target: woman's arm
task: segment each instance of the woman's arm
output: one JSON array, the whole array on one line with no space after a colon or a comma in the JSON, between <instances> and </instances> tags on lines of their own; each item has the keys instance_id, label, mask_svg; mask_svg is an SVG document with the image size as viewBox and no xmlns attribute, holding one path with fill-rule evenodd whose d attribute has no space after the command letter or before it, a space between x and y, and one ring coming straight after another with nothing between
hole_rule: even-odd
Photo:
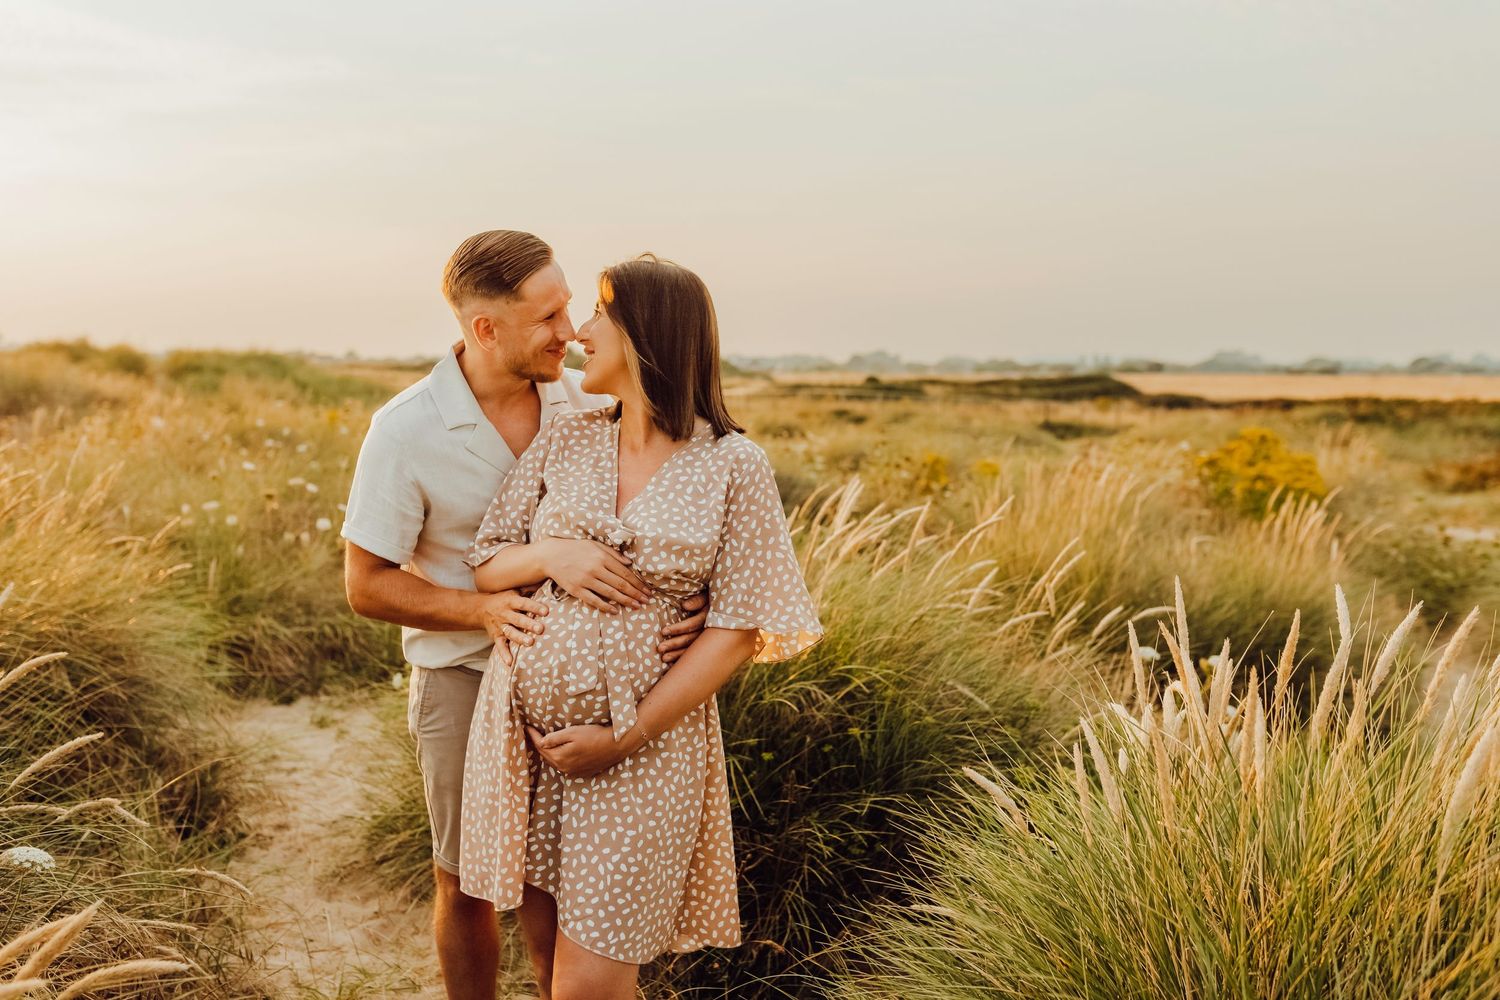
<instances>
[{"instance_id":1,"label":"woman's arm","mask_svg":"<svg viewBox=\"0 0 1500 1000\"><path fill-rule=\"evenodd\" d=\"M620 604L638 608L651 597L650 591L631 568L631 558L595 540L545 537L530 542L507 544L475 569L476 589L482 592L495 592L526 587L549 578L585 604L607 613L618 613Z\"/></svg>"},{"instance_id":2,"label":"woman's arm","mask_svg":"<svg viewBox=\"0 0 1500 1000\"><path fill-rule=\"evenodd\" d=\"M674 727L684 716L714 695L755 652L758 637L755 629L730 629L706 628L673 667L664 674L637 705L637 723L626 732L613 734L616 747L616 761L621 760L650 740Z\"/></svg>"},{"instance_id":3,"label":"woman's arm","mask_svg":"<svg viewBox=\"0 0 1500 1000\"><path fill-rule=\"evenodd\" d=\"M608 725L591 724L570 726L547 734L528 724L527 731L533 746L548 764L571 777L588 777L614 766L653 738L671 729L689 712L706 702L732 677L736 669L753 655L758 641L755 629L708 628L691 644L676 663L657 682L637 706L637 722L623 735Z\"/></svg>"}]
</instances>

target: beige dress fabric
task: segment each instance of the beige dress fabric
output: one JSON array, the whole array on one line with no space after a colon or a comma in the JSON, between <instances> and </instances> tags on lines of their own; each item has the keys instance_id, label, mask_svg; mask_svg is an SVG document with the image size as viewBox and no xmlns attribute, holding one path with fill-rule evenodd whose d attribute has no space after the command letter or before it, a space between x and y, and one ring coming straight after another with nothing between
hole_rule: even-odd
<instances>
[{"instance_id":1,"label":"beige dress fabric","mask_svg":"<svg viewBox=\"0 0 1500 1000\"><path fill-rule=\"evenodd\" d=\"M679 601L709 587L708 627L758 630L754 662L781 661L821 640L822 629L792 545L771 466L762 448L738 432L717 437L701 418L687 443L674 452L616 516L619 426L614 405L552 416L507 475L464 560L475 567L506 545L545 536L594 539L633 555L633 567L655 593L643 607L610 614L593 610L547 580L534 596L550 606L543 633L532 646L513 645L514 668L494 653L479 692L466 755L459 868L461 891L509 910L521 904L523 882L531 882L557 898L559 930L587 949L621 961L642 964L664 953L741 944L729 792L716 695L618 764L590 778L566 777L530 750L523 722L548 732L575 724L611 722L617 739L636 722L636 705L669 668L655 649L664 626L687 616Z\"/></svg>"}]
</instances>

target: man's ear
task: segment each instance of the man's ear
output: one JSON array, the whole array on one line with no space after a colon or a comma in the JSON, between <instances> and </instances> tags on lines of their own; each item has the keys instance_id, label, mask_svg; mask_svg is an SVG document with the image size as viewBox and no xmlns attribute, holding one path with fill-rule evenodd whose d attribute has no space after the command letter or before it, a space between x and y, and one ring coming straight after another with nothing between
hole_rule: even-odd
<instances>
[{"instance_id":1,"label":"man's ear","mask_svg":"<svg viewBox=\"0 0 1500 1000\"><path fill-rule=\"evenodd\" d=\"M481 348L488 349L494 345L495 339L494 323L491 317L482 313L477 313L470 319L470 331L473 335L476 342Z\"/></svg>"}]
</instances>

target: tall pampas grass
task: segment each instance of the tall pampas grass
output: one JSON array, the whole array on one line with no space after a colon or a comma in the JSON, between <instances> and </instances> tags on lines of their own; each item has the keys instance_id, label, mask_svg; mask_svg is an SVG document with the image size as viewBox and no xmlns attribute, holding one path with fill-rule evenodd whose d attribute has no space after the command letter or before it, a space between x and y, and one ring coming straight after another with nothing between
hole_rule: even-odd
<instances>
[{"instance_id":1,"label":"tall pampas grass","mask_svg":"<svg viewBox=\"0 0 1500 1000\"><path fill-rule=\"evenodd\" d=\"M1069 762L1045 768L1036 784L1006 794L1013 807L998 804L983 768L965 778L965 810L912 816L924 839L908 883L916 906L873 905L835 996L913 1000L965 997L1088 998L1272 997L1283 998L1494 997L1500 989L1500 872L1494 831L1500 828L1500 664L1467 663L1459 653L1474 624L1467 619L1439 657L1443 672L1462 671L1450 698L1434 694L1423 654L1413 649L1415 610L1362 663L1352 652L1365 622L1353 622L1341 591L1336 594L1337 648L1308 713L1278 691L1266 702L1256 669L1240 661L1224 667L1207 690L1189 681L1185 658L1175 661L1180 677L1146 684L1131 705L1113 705L1081 719ZM1188 642L1185 607L1165 634L1175 652Z\"/></svg>"}]
</instances>

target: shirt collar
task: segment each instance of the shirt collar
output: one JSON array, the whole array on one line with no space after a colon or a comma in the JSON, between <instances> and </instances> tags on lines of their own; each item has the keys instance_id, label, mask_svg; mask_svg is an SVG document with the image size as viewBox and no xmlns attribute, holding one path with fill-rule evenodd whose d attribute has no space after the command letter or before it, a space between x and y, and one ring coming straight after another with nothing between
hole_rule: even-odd
<instances>
[{"instance_id":1,"label":"shirt collar","mask_svg":"<svg viewBox=\"0 0 1500 1000\"><path fill-rule=\"evenodd\" d=\"M451 347L432 369L430 379L432 396L447 429L453 429L464 426L487 426L488 422L463 374L457 355L463 344L459 341ZM564 376L553 382L536 382L536 386L544 417L569 404L570 400Z\"/></svg>"}]
</instances>

